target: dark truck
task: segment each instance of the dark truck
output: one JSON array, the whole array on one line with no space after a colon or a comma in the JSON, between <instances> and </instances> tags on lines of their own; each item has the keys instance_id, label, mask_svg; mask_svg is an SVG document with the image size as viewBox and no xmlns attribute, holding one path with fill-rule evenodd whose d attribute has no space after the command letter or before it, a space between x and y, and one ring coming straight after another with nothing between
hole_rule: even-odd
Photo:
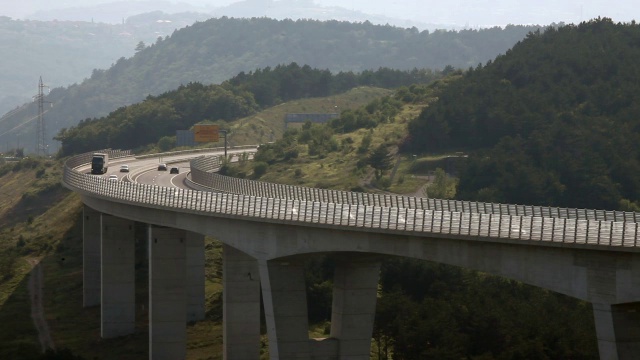
<instances>
[{"instance_id":1,"label":"dark truck","mask_svg":"<svg viewBox=\"0 0 640 360\"><path fill-rule=\"evenodd\" d=\"M108 154L104 153L94 153L92 157L91 166L91 174L103 174L107 172L109 159Z\"/></svg>"}]
</instances>

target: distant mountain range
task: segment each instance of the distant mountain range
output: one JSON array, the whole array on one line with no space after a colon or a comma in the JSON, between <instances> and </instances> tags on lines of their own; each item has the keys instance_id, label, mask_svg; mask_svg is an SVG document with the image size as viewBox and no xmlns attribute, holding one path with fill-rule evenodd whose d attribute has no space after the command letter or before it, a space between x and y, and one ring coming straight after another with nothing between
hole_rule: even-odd
<instances>
[{"instance_id":1,"label":"distant mountain range","mask_svg":"<svg viewBox=\"0 0 640 360\"><path fill-rule=\"evenodd\" d=\"M374 15L370 12L349 7L348 2L324 7L319 1L305 0L246 0L233 2L227 1L222 1L223 6L216 6L220 1L198 6L183 2L178 3L169 1L113 1L96 0L92 1L65 1L64 3L50 2L28 6L29 0L22 10L16 9L2 11L12 17L46 21L52 20L69 21L103 22L113 24L123 23L129 17L144 13L161 11L168 14L183 13L191 13L195 17L220 17L224 16L238 18L267 17L277 19L301 19L334 20L354 22L361 22L368 21L375 24L386 24L402 27L416 27L422 30L449 29L456 29L463 28L465 24L457 25L450 23L436 23L408 17L383 15L384 11ZM30 1L38 4L37 0Z\"/></svg>"},{"instance_id":2,"label":"distant mountain range","mask_svg":"<svg viewBox=\"0 0 640 360\"><path fill-rule=\"evenodd\" d=\"M0 14L18 18L48 20L101 21L111 23L121 23L123 19L140 13L160 10L167 13L186 12L204 13L210 16L259 17L326 20L333 19L357 22L368 20L375 24L388 24L405 27L415 26L421 29L474 27L503 26L510 24L526 24L577 23L599 17L608 17L616 21L628 22L640 18L640 8L635 0L618 0L614 2L606 0L541 0L537 1L519 0L496 0L492 1L464 0L433 1L417 0L202 0L162 0L158 1L142 0L137 1L91 0L67 0L62 2L43 0L22 0L8 4L0 10Z\"/></svg>"}]
</instances>

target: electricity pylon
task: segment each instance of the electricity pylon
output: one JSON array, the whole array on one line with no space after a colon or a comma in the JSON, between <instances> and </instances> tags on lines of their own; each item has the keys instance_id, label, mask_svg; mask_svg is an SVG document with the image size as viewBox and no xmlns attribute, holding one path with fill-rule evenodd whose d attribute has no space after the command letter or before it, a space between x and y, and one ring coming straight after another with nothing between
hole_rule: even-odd
<instances>
[{"instance_id":1,"label":"electricity pylon","mask_svg":"<svg viewBox=\"0 0 640 360\"><path fill-rule=\"evenodd\" d=\"M39 81L39 86L38 95L35 96L35 99L38 103L37 133L36 155L43 156L48 156L48 150L46 144L46 129L43 115L44 113L44 102L51 103L44 100L44 88L49 86L44 85L42 81L41 75Z\"/></svg>"}]
</instances>

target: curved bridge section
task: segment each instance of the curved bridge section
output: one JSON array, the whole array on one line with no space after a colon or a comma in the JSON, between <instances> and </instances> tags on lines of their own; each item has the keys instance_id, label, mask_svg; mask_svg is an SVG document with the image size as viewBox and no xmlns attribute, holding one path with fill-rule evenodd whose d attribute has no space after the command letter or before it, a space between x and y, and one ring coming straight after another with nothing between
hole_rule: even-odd
<instances>
[{"instance_id":1,"label":"curved bridge section","mask_svg":"<svg viewBox=\"0 0 640 360\"><path fill-rule=\"evenodd\" d=\"M636 222L640 220L640 213L634 212L610 211L587 209L548 207L528 205L501 204L430 198L342 191L279 184L234 178L215 173L221 166L220 157L199 157L190 162L192 178L194 182L216 191L270 198L292 199L297 200L375 206L409 208L455 212L466 212L522 216L569 218L575 219L630 222Z\"/></svg>"},{"instance_id":2,"label":"curved bridge section","mask_svg":"<svg viewBox=\"0 0 640 360\"><path fill-rule=\"evenodd\" d=\"M73 169L87 161L88 154L69 159L65 167L63 184L81 195L85 204L85 230L92 219L99 219L100 235L85 233L85 261L96 253L95 244L100 243L102 298L94 301L102 304L103 337L124 335L131 331L130 315L123 320L121 314L131 312L131 290L114 302L104 288L130 289L129 281L105 268L112 260L116 269L129 268L129 246L126 234L133 220L149 224L150 300L150 358L184 358L184 322L201 317L203 304L202 293L203 235L215 236L224 243L224 327L225 359L259 358L259 337L260 291L263 296L271 359L368 359L380 260L384 256L404 256L440 262L470 268L525 282L592 302L601 357L608 359L631 359L640 354L640 328L636 303L640 300L640 261L636 213L628 213L439 200L315 189L228 178L214 173L217 165L215 158L202 157L192 161L192 180L219 192L188 190L106 180ZM337 263L330 337L321 341L308 339L303 269L304 253L336 253ZM186 309L169 315L155 310L158 302L166 305L167 298L179 299L172 308ZM156 323L172 336L155 336ZM92 287L86 279L85 288Z\"/></svg>"}]
</instances>

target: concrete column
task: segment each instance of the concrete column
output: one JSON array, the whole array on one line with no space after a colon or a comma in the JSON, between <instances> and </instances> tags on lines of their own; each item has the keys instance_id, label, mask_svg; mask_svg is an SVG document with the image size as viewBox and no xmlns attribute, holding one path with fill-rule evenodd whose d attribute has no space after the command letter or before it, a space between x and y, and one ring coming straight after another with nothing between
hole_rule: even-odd
<instances>
[{"instance_id":1,"label":"concrete column","mask_svg":"<svg viewBox=\"0 0 640 360\"><path fill-rule=\"evenodd\" d=\"M85 205L83 209L83 307L88 307L100 305L101 291L101 222L101 213Z\"/></svg>"},{"instance_id":2,"label":"concrete column","mask_svg":"<svg viewBox=\"0 0 640 360\"><path fill-rule=\"evenodd\" d=\"M600 358L602 360L626 360L637 359L640 353L640 303L620 304L615 305L594 303L593 307Z\"/></svg>"},{"instance_id":3,"label":"concrete column","mask_svg":"<svg viewBox=\"0 0 640 360\"><path fill-rule=\"evenodd\" d=\"M339 340L339 350L338 359L351 360L368 360L370 356L371 341L375 315L380 266L380 261L369 256L350 255L349 258L339 258L335 269L333 293L331 325L331 337Z\"/></svg>"},{"instance_id":4,"label":"concrete column","mask_svg":"<svg viewBox=\"0 0 640 360\"><path fill-rule=\"evenodd\" d=\"M106 338L117 337L134 333L135 329L135 248L134 221L103 214L102 219L102 245L101 249L102 269L101 274L102 280L101 305L101 337Z\"/></svg>"},{"instance_id":5,"label":"concrete column","mask_svg":"<svg viewBox=\"0 0 640 360\"><path fill-rule=\"evenodd\" d=\"M205 260L204 235L192 232L186 232L186 270L187 292L187 322L192 322L204 320L205 316Z\"/></svg>"},{"instance_id":6,"label":"concrete column","mask_svg":"<svg viewBox=\"0 0 640 360\"><path fill-rule=\"evenodd\" d=\"M228 245L223 245L223 359L229 360L260 359L260 277L257 260L242 252Z\"/></svg>"},{"instance_id":7,"label":"concrete column","mask_svg":"<svg viewBox=\"0 0 640 360\"><path fill-rule=\"evenodd\" d=\"M186 272L186 231L176 229L150 226L149 233L149 358L155 360L167 359L172 360L184 359L186 355L186 294L187 288L185 276Z\"/></svg>"},{"instance_id":8,"label":"concrete column","mask_svg":"<svg viewBox=\"0 0 640 360\"><path fill-rule=\"evenodd\" d=\"M259 265L265 316L269 342L270 359L285 359L289 360L300 359L310 360L310 342L308 334L308 318L304 272L304 267L302 263L282 259L268 261L260 260Z\"/></svg>"}]
</instances>

